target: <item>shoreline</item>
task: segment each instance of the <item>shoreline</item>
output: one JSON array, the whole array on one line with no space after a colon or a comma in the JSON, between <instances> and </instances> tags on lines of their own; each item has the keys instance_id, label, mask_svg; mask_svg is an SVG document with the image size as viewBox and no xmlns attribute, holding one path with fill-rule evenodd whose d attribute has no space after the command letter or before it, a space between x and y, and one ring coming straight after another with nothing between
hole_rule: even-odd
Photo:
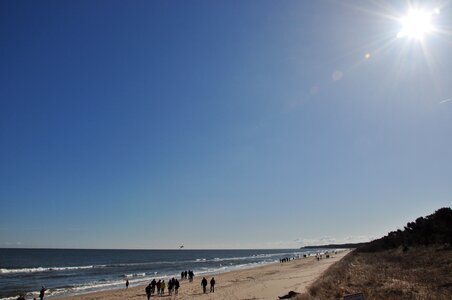
<instances>
[{"instance_id":1,"label":"shoreline","mask_svg":"<svg viewBox=\"0 0 452 300\"><path fill-rule=\"evenodd\" d=\"M305 291L307 286L316 280L329 266L338 261L352 250L344 250L332 255L328 258L324 258L319 261L314 257L300 258L288 262L282 263L277 262L251 268L230 271L222 273L213 273L209 275L204 275L209 281L211 277L215 277L217 283L215 287L215 293L211 293L203 294L201 289L200 282L203 276L196 276L191 284L188 280L180 281L179 295L168 295L167 290L165 292L164 298L179 299L275 299L279 296L284 295L291 290L297 292L301 293ZM146 284L141 284L133 287L92 292L84 294L52 297L52 299L79 300L120 299L146 299L145 290ZM159 298L160 296L153 295L151 298ZM156 281L160 278L156 276Z\"/></svg>"}]
</instances>

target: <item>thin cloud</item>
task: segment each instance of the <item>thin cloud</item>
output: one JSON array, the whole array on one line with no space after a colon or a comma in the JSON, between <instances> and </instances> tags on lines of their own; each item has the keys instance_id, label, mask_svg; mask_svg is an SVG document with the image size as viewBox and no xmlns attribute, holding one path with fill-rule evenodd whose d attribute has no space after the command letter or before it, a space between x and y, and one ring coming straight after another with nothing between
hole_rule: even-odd
<instances>
[{"instance_id":1,"label":"thin cloud","mask_svg":"<svg viewBox=\"0 0 452 300\"><path fill-rule=\"evenodd\" d=\"M337 70L333 72L332 76L332 80L334 81L338 81L342 79L344 75L342 71L338 70Z\"/></svg>"},{"instance_id":2,"label":"thin cloud","mask_svg":"<svg viewBox=\"0 0 452 300\"><path fill-rule=\"evenodd\" d=\"M304 239L306 238L297 239L297 242L299 242L301 246L309 246L320 245L333 244L337 242L338 241L334 238L326 236L315 239Z\"/></svg>"},{"instance_id":3,"label":"thin cloud","mask_svg":"<svg viewBox=\"0 0 452 300\"><path fill-rule=\"evenodd\" d=\"M438 103L440 104L452 101L452 98L448 98L448 99L443 100Z\"/></svg>"}]
</instances>

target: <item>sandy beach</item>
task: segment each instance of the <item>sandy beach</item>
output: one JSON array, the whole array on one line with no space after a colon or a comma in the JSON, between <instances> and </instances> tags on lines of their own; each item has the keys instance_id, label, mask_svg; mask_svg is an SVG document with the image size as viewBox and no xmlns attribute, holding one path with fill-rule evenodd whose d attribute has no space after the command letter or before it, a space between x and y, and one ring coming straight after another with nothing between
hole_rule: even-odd
<instances>
[{"instance_id":1,"label":"sandy beach","mask_svg":"<svg viewBox=\"0 0 452 300\"><path fill-rule=\"evenodd\" d=\"M203 294L200 282L203 277L197 276L191 284L186 280L182 281L179 294L170 296L166 294L162 297L153 296L152 298L181 299L276 299L290 291L303 292L307 286L316 280L329 266L343 258L350 251L343 251L329 257L317 261L315 257L304 258L284 263L276 263L264 266L214 275L205 277L210 281L211 276L215 276L216 281L215 293L211 293ZM63 298L69 300L121 299L147 299L144 290L145 286L138 286L125 289L99 292L76 296Z\"/></svg>"}]
</instances>

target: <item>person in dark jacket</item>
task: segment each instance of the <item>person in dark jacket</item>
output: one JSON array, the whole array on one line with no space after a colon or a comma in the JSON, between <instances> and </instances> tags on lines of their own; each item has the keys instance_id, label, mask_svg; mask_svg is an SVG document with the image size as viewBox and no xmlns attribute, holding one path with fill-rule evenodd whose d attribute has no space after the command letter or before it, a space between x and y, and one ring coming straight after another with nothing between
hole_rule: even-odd
<instances>
[{"instance_id":1,"label":"person in dark jacket","mask_svg":"<svg viewBox=\"0 0 452 300\"><path fill-rule=\"evenodd\" d=\"M176 279L174 284L175 294L177 295L178 294L178 290L180 286L180 284L178 280Z\"/></svg>"},{"instance_id":2,"label":"person in dark jacket","mask_svg":"<svg viewBox=\"0 0 452 300\"><path fill-rule=\"evenodd\" d=\"M151 296L151 284L147 285L149 286L146 286L145 290L147 298L149 300Z\"/></svg>"},{"instance_id":3,"label":"person in dark jacket","mask_svg":"<svg viewBox=\"0 0 452 300\"><path fill-rule=\"evenodd\" d=\"M45 295L46 290L43 285L42 288L41 288L39 296L40 300L43 300L45 296Z\"/></svg>"},{"instance_id":4,"label":"person in dark jacket","mask_svg":"<svg viewBox=\"0 0 452 300\"><path fill-rule=\"evenodd\" d=\"M214 277L212 277L212 279L210 281L210 292L214 292L215 282L216 284Z\"/></svg>"},{"instance_id":5,"label":"person in dark jacket","mask_svg":"<svg viewBox=\"0 0 452 300\"><path fill-rule=\"evenodd\" d=\"M150 284L151 290L151 295L155 293L156 281L157 280L153 279Z\"/></svg>"},{"instance_id":6,"label":"person in dark jacket","mask_svg":"<svg viewBox=\"0 0 452 300\"><path fill-rule=\"evenodd\" d=\"M173 283L172 279L171 281L170 279L168 282L168 294L171 295L172 295Z\"/></svg>"},{"instance_id":7,"label":"person in dark jacket","mask_svg":"<svg viewBox=\"0 0 452 300\"><path fill-rule=\"evenodd\" d=\"M157 291L157 295L160 295L161 293L161 280L158 280L157 284L156 282Z\"/></svg>"},{"instance_id":8,"label":"person in dark jacket","mask_svg":"<svg viewBox=\"0 0 452 300\"><path fill-rule=\"evenodd\" d=\"M206 293L206 288L208 283L207 282L206 278L204 276L201 282L202 287L203 289L203 293Z\"/></svg>"}]
</instances>

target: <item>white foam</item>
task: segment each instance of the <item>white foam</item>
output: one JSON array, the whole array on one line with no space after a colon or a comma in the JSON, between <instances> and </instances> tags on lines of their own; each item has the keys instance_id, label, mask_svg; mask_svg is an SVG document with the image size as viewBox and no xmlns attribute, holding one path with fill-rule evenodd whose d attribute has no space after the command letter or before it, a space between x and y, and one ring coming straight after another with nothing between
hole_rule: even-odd
<instances>
[{"instance_id":1,"label":"white foam","mask_svg":"<svg viewBox=\"0 0 452 300\"><path fill-rule=\"evenodd\" d=\"M197 259L192 262L217 262L225 261L246 260L251 259L266 258L270 258L274 257L287 255L288 256L294 256L304 254L307 252L281 252L283 253L262 254L247 256L234 257L220 258L217 257L212 259L200 258Z\"/></svg>"},{"instance_id":2,"label":"white foam","mask_svg":"<svg viewBox=\"0 0 452 300\"><path fill-rule=\"evenodd\" d=\"M123 276L127 278L136 277L142 277L146 275L146 273L135 273L131 274L126 274Z\"/></svg>"},{"instance_id":3,"label":"white foam","mask_svg":"<svg viewBox=\"0 0 452 300\"><path fill-rule=\"evenodd\" d=\"M59 271L74 270L85 269L89 269L99 267L106 267L103 265L95 266L91 265L89 266L83 266L63 267L44 267L28 268L12 269L8 269L4 268L0 269L0 274L21 273L31 273L40 272Z\"/></svg>"}]
</instances>

